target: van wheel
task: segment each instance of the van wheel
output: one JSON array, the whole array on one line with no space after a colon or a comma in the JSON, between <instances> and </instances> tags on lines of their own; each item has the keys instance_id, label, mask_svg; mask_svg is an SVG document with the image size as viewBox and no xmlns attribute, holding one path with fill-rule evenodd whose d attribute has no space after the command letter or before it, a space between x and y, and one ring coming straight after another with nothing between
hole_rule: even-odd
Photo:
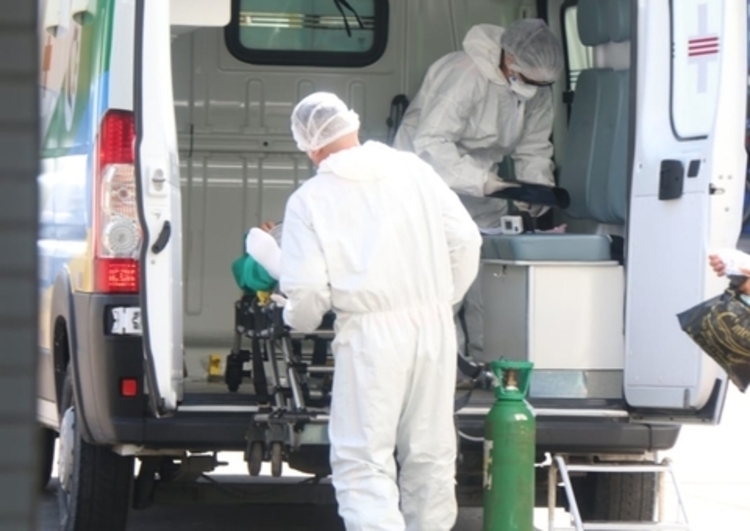
<instances>
[{"instance_id":1,"label":"van wheel","mask_svg":"<svg viewBox=\"0 0 750 531\"><path fill-rule=\"evenodd\" d=\"M38 429L38 444L39 474L38 478L39 482L39 490L42 491L48 486L51 476L54 461L55 445L57 434L54 430L41 426Z\"/></svg>"},{"instance_id":2,"label":"van wheel","mask_svg":"<svg viewBox=\"0 0 750 531\"><path fill-rule=\"evenodd\" d=\"M106 447L89 444L82 439L79 425L76 420L76 408L73 392L71 371L68 367L63 386L61 404L58 466L59 470L58 496L61 531L125 531L133 478L133 459L119 456Z\"/></svg>"},{"instance_id":3,"label":"van wheel","mask_svg":"<svg viewBox=\"0 0 750 531\"><path fill-rule=\"evenodd\" d=\"M580 484L574 486L581 516L584 521L612 521L649 522L653 521L655 514L657 491L657 476L653 473L592 473L581 479Z\"/></svg>"}]
</instances>

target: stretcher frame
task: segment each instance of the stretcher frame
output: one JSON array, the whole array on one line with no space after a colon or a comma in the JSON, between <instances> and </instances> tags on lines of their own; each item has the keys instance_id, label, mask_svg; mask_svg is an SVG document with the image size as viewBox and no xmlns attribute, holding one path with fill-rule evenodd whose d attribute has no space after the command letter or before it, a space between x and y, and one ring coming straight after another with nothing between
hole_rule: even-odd
<instances>
[{"instance_id":1,"label":"stretcher frame","mask_svg":"<svg viewBox=\"0 0 750 531\"><path fill-rule=\"evenodd\" d=\"M246 379L252 380L254 392L249 398L259 405L247 431L246 459L250 475L258 476L264 461L270 461L272 476L281 476L283 462L302 447L302 434L308 424L328 424L334 366L330 344L334 337L332 313L326 315L321 326L316 332L308 334L291 331L283 322L283 309L270 301L267 293L245 295L235 303L235 320L233 346L226 363L225 381L230 392L237 392ZM250 349L243 348L248 339ZM248 363L252 364L249 370L244 367Z\"/></svg>"}]
</instances>

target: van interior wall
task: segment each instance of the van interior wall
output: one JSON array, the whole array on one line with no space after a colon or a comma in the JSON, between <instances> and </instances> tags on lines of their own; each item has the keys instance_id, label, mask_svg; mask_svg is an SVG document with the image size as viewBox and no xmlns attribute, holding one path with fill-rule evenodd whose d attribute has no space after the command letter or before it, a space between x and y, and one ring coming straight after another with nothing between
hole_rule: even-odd
<instances>
[{"instance_id":1,"label":"van interior wall","mask_svg":"<svg viewBox=\"0 0 750 531\"><path fill-rule=\"evenodd\" d=\"M390 0L388 45L383 57L371 66L360 68L258 66L239 61L227 50L223 28L201 28L173 34L173 78L183 200L185 339L188 389L205 380L209 354L227 355L231 344L234 301L240 296L230 273L231 262L243 251L243 237L248 228L264 221L281 221L287 198L299 184L314 172L305 155L297 151L289 129L289 117L294 106L303 96L321 89L337 93L361 115L363 139L386 140L391 99L404 92L410 99L415 94L429 65L443 55L459 48L465 32L476 23L506 24L523 16L535 16L535 0Z\"/></svg>"}]
</instances>

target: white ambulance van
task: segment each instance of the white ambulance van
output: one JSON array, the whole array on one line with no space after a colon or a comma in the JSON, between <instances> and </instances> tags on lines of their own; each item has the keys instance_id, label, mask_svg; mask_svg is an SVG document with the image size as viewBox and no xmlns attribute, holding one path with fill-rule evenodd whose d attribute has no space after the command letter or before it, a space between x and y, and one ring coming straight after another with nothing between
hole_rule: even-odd
<instances>
[{"instance_id":1,"label":"white ambulance van","mask_svg":"<svg viewBox=\"0 0 750 531\"><path fill-rule=\"evenodd\" d=\"M747 4L740 0L40 0L42 148L39 294L40 298L38 416L44 439L42 481L48 481L58 438L62 530L125 530L128 509L158 483L218 465L205 457L219 451L247 451L249 426L260 409L250 379L230 393L223 377L225 359L232 346L238 289L229 270L249 227L281 218L286 199L314 170L290 137L289 116L297 101L316 90L334 91L361 115L363 138L388 142L431 62L459 48L467 29L478 23L506 25L521 17L543 17L565 45L566 72L552 88L555 104L554 144L558 183L572 196L569 209L552 211L541 223L569 225L565 235L526 234L488 238L482 275L486 308L486 349L508 358L535 362L529 400L536 412L538 453L564 454L571 462L649 462L674 445L682 423L719 423L727 387L726 375L681 332L675 314L721 291L724 285L707 267L708 250L735 246L741 226L745 178L744 130L747 81ZM585 517L646 521L653 516L657 487L652 474L599 474L574 477ZM481 491L483 418L492 402L491 393L478 391L456 415L461 439L457 486ZM303 444L247 453L252 469L264 461L323 476L329 471L325 417L302 428ZM547 476L540 474L537 483L543 505ZM142 461L136 482L134 460Z\"/></svg>"}]
</instances>

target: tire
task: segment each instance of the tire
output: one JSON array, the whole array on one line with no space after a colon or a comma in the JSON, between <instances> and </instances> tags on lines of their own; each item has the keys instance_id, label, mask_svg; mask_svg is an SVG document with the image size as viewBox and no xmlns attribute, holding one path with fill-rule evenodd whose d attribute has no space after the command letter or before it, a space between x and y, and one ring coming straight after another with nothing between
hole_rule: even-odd
<instances>
[{"instance_id":1,"label":"tire","mask_svg":"<svg viewBox=\"0 0 750 531\"><path fill-rule=\"evenodd\" d=\"M61 531L126 531L133 479L133 459L120 456L114 453L108 447L92 445L84 441L81 436L80 426L75 419L76 408L73 393L71 371L68 367L64 381L61 400L58 497Z\"/></svg>"},{"instance_id":2,"label":"tire","mask_svg":"<svg viewBox=\"0 0 750 531\"><path fill-rule=\"evenodd\" d=\"M657 475L652 473L593 473L581 479L580 483L574 486L581 516L584 521L601 522L652 522L655 515L657 491Z\"/></svg>"},{"instance_id":3,"label":"tire","mask_svg":"<svg viewBox=\"0 0 750 531\"><path fill-rule=\"evenodd\" d=\"M263 454L264 450L262 442L254 441L251 446L247 461L248 473L253 477L257 477L260 473L263 461Z\"/></svg>"},{"instance_id":4,"label":"tire","mask_svg":"<svg viewBox=\"0 0 750 531\"><path fill-rule=\"evenodd\" d=\"M53 467L55 451L55 445L57 434L54 430L41 426L38 429L38 458L39 474L38 479L39 483L38 487L40 491L44 491L48 485L51 477Z\"/></svg>"},{"instance_id":5,"label":"tire","mask_svg":"<svg viewBox=\"0 0 750 531\"><path fill-rule=\"evenodd\" d=\"M271 467L272 477L279 477L282 475L283 463L283 448L281 442L274 442L271 446Z\"/></svg>"}]
</instances>

